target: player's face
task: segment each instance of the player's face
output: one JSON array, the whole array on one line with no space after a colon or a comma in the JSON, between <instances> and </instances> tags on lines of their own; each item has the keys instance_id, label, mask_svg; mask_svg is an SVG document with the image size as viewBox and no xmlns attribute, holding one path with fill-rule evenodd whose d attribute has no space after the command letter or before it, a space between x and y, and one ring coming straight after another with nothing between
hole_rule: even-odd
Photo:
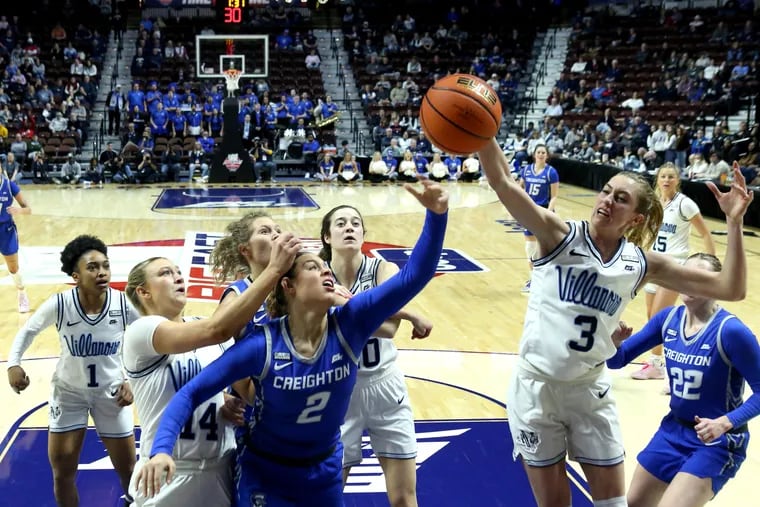
<instances>
[{"instance_id":1,"label":"player's face","mask_svg":"<svg viewBox=\"0 0 760 507\"><path fill-rule=\"evenodd\" d=\"M315 254L309 253L300 256L296 259L295 274L292 284L295 289L295 298L301 301L310 303L325 302L331 304L333 297L335 281L332 273L325 261Z\"/></svg>"},{"instance_id":2,"label":"player's face","mask_svg":"<svg viewBox=\"0 0 760 507\"><path fill-rule=\"evenodd\" d=\"M545 162L547 157L547 152L545 148L541 147L535 149L534 156L537 162Z\"/></svg>"},{"instance_id":3,"label":"player's face","mask_svg":"<svg viewBox=\"0 0 760 507\"><path fill-rule=\"evenodd\" d=\"M259 217L252 222L250 226L250 235L247 244L243 247L242 254L253 265L264 267L269 263L271 251L271 246L272 242L281 231L280 227L270 217Z\"/></svg>"},{"instance_id":4,"label":"player's face","mask_svg":"<svg viewBox=\"0 0 760 507\"><path fill-rule=\"evenodd\" d=\"M152 262L146 266L146 281L144 285L146 305L152 306L156 313L162 315L172 315L183 308L186 303L186 289L184 279L178 267L168 259L160 258Z\"/></svg>"},{"instance_id":5,"label":"player's face","mask_svg":"<svg viewBox=\"0 0 760 507\"><path fill-rule=\"evenodd\" d=\"M364 231L362 218L356 210L352 208L347 207L341 208L334 213L331 219L328 241L333 249L339 251L351 250L359 252L364 241Z\"/></svg>"},{"instance_id":6,"label":"player's face","mask_svg":"<svg viewBox=\"0 0 760 507\"><path fill-rule=\"evenodd\" d=\"M657 178L657 185L663 195L670 195L676 191L679 182L679 178L675 170L671 168L660 169Z\"/></svg>"},{"instance_id":7,"label":"player's face","mask_svg":"<svg viewBox=\"0 0 760 507\"><path fill-rule=\"evenodd\" d=\"M111 277L111 271L109 259L103 253L96 250L91 250L84 253L77 262L76 270L72 276L80 290L94 292L104 292L108 290Z\"/></svg>"},{"instance_id":8,"label":"player's face","mask_svg":"<svg viewBox=\"0 0 760 507\"><path fill-rule=\"evenodd\" d=\"M603 187L602 191L598 194L596 204L592 213L591 222L595 227L611 228L617 230L620 235L644 219L643 215L637 211L638 203L638 185L634 180L624 175L616 175Z\"/></svg>"}]
</instances>

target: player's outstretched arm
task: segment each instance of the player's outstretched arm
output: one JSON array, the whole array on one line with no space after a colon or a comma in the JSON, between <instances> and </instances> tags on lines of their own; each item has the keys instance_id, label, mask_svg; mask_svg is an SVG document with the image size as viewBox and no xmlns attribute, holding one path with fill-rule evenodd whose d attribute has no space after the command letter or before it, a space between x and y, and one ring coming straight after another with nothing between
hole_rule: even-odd
<instances>
[{"instance_id":1,"label":"player's outstretched arm","mask_svg":"<svg viewBox=\"0 0 760 507\"><path fill-rule=\"evenodd\" d=\"M36 336L42 331L56 322L57 317L58 299L58 295L53 295L40 306L17 333L12 343L8 358L8 378L11 388L17 393L19 393L28 387L30 383L29 377L21 366L21 360L24 353L31 345Z\"/></svg>"},{"instance_id":2,"label":"player's outstretched arm","mask_svg":"<svg viewBox=\"0 0 760 507\"><path fill-rule=\"evenodd\" d=\"M502 203L510 214L524 227L533 233L539 242L543 252L550 252L562 241L569 231L569 226L555 214L535 204L530 197L512 177L508 162L496 140L494 138L478 152L481 165L490 185L494 190Z\"/></svg>"},{"instance_id":3,"label":"player's outstretched arm","mask_svg":"<svg viewBox=\"0 0 760 507\"><path fill-rule=\"evenodd\" d=\"M748 191L745 179L735 162L733 169L735 178L728 192L721 192L711 181L706 184L717 198L722 211L726 214L727 236L727 246L722 271L716 272L683 266L668 256L652 252L646 252L648 264L648 278L657 283L677 292L730 301L742 300L746 297L747 277L747 267L743 241L743 218L754 196L752 191Z\"/></svg>"},{"instance_id":4,"label":"player's outstretched arm","mask_svg":"<svg viewBox=\"0 0 760 507\"><path fill-rule=\"evenodd\" d=\"M423 229L407 263L401 271L379 286L354 296L339 311L339 322L343 330L352 329L351 337L361 337L365 340L387 319L403 308L409 301L421 291L434 275L441 255L448 217L448 194L439 184L427 179L420 179L422 191L409 184L404 186L424 206L428 209ZM351 343L358 354L365 343Z\"/></svg>"},{"instance_id":5,"label":"player's outstretched arm","mask_svg":"<svg viewBox=\"0 0 760 507\"><path fill-rule=\"evenodd\" d=\"M156 328L153 337L153 346L157 353L165 354L186 352L200 347L224 342L241 330L263 303L277 282L290 268L300 247L300 241L293 233L283 233L274 240L269 264L265 269L242 294L227 305L221 305L211 318L182 323L163 320ZM239 380L242 376L231 380Z\"/></svg>"}]
</instances>

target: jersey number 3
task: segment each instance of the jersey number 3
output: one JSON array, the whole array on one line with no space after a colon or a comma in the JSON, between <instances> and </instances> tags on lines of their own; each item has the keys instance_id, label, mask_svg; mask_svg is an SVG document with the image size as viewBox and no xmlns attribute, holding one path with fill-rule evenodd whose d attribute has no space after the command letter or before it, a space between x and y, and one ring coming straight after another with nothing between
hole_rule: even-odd
<instances>
[{"instance_id":1,"label":"jersey number 3","mask_svg":"<svg viewBox=\"0 0 760 507\"><path fill-rule=\"evenodd\" d=\"M569 341L568 346L572 349L581 352L587 352L593 348L595 338L594 334L597 328L597 318L593 316L579 315L574 321L575 325L581 328L580 336L579 339Z\"/></svg>"}]
</instances>

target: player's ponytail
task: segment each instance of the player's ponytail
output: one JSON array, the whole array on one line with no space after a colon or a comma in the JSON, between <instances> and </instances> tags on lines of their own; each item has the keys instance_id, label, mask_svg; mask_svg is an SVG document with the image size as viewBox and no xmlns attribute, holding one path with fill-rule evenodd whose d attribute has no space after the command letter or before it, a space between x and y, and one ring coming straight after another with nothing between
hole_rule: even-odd
<instances>
[{"instance_id":1,"label":"player's ponytail","mask_svg":"<svg viewBox=\"0 0 760 507\"><path fill-rule=\"evenodd\" d=\"M637 196L638 204L636 211L643 215L643 220L625 233L627 240L645 250L648 250L654 242L661 226L663 218L663 209L660 201L653 188L645 178L639 174L625 171L621 173L632 180L637 184L638 190Z\"/></svg>"},{"instance_id":2,"label":"player's ponytail","mask_svg":"<svg viewBox=\"0 0 760 507\"><path fill-rule=\"evenodd\" d=\"M253 232L250 227L257 219L271 216L263 212L247 213L238 220L229 224L226 228L226 235L217 242L210 255L209 260L216 283L220 285L229 280L235 279L241 271L241 268L248 268L248 261L240 251L240 247L247 244Z\"/></svg>"}]
</instances>

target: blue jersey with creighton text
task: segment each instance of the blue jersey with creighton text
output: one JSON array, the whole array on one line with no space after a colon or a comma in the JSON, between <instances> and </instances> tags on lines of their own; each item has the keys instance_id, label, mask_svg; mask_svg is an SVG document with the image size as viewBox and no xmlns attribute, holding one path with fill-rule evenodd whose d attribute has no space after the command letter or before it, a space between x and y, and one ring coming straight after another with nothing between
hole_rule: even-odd
<instances>
[{"instance_id":1,"label":"blue jersey with creighton text","mask_svg":"<svg viewBox=\"0 0 760 507\"><path fill-rule=\"evenodd\" d=\"M543 171L536 171L533 163L521 169L520 173L520 177L524 182L526 192L537 205L544 207L548 207L551 197L551 184L560 182L556 169L549 165L545 166Z\"/></svg>"},{"instance_id":2,"label":"blue jersey with creighton text","mask_svg":"<svg viewBox=\"0 0 760 507\"><path fill-rule=\"evenodd\" d=\"M240 378L253 377L257 381L255 425L248 438L248 445L254 451L289 458L306 458L328 454L339 444L340 430L354 386L359 355L372 333L391 315L395 314L421 290L434 275L440 255L448 216L427 212L424 228L408 262L400 272L379 287L358 294L341 307L332 308L328 313L326 332L312 357L304 357L295 350L286 315L257 328L199 374L174 397L164 413L151 454L170 453L184 422L195 406Z\"/></svg>"},{"instance_id":3,"label":"blue jersey with creighton text","mask_svg":"<svg viewBox=\"0 0 760 507\"><path fill-rule=\"evenodd\" d=\"M15 196L20 192L20 188L16 183L12 181L6 176L0 176L0 223L13 222L13 217L7 210L8 207L13 205Z\"/></svg>"},{"instance_id":4,"label":"blue jersey with creighton text","mask_svg":"<svg viewBox=\"0 0 760 507\"><path fill-rule=\"evenodd\" d=\"M714 419L726 415L737 429L760 412L760 346L751 331L736 317L723 309L717 310L700 331L690 337L685 334L686 310L684 306L665 308L654 316L641 331L624 341L617 353L608 363L610 368L619 368L658 344L663 344L664 352L671 390L670 408L673 416L685 423L693 423L695 416ZM746 402L742 401L745 378L754 392Z\"/></svg>"}]
</instances>

